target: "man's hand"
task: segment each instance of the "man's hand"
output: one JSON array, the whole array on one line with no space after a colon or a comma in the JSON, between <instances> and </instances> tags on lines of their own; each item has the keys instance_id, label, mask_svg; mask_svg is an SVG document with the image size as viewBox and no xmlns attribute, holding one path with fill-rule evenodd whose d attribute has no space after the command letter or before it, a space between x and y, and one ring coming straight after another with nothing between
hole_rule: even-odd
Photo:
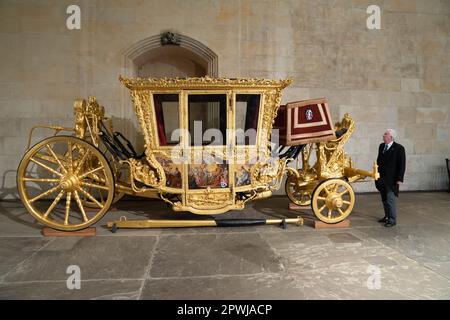
<instances>
[{"instance_id":1,"label":"man's hand","mask_svg":"<svg viewBox=\"0 0 450 320\"><path fill-rule=\"evenodd\" d=\"M399 185L403 183L404 182L398 181L397 180L397 185Z\"/></svg>"}]
</instances>

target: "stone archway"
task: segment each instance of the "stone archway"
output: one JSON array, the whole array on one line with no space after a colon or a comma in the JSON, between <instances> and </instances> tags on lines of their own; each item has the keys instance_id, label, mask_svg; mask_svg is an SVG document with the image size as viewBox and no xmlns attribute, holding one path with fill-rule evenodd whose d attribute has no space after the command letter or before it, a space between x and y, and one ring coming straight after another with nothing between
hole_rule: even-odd
<instances>
[{"instance_id":1,"label":"stone archway","mask_svg":"<svg viewBox=\"0 0 450 320\"><path fill-rule=\"evenodd\" d=\"M190 37L183 35L166 32L160 35L155 35L144 39L136 43L127 49L124 53L125 60L124 67L125 76L130 77L138 76L139 67L146 63L144 62L165 54L171 57L176 57L188 59L205 69L205 75L212 77L218 77L218 57L216 53L202 43ZM174 60L173 63L178 62Z\"/></svg>"},{"instance_id":2,"label":"stone archway","mask_svg":"<svg viewBox=\"0 0 450 320\"><path fill-rule=\"evenodd\" d=\"M170 32L165 32L161 34L148 37L134 44L124 51L124 63L122 73L124 77L197 77L202 76L218 77L218 57L216 53L202 43L190 37L183 35ZM135 117L128 90L124 89L122 97L122 111L120 127L135 145L141 151L143 141L138 124Z\"/></svg>"}]
</instances>

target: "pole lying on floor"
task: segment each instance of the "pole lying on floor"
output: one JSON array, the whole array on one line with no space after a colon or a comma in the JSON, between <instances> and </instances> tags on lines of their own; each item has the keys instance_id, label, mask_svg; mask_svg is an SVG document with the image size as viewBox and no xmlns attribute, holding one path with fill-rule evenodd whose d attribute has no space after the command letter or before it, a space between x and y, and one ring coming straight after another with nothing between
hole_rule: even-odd
<instances>
[{"instance_id":1,"label":"pole lying on floor","mask_svg":"<svg viewBox=\"0 0 450 320\"><path fill-rule=\"evenodd\" d=\"M246 226L269 225L279 225L284 228L287 228L287 224L294 224L298 226L303 225L303 218L299 217L295 218L281 219L224 219L212 220L214 219L206 220L128 220L124 217L121 217L120 220L107 222L107 227L114 233L120 228L172 228L195 227L233 227Z\"/></svg>"}]
</instances>

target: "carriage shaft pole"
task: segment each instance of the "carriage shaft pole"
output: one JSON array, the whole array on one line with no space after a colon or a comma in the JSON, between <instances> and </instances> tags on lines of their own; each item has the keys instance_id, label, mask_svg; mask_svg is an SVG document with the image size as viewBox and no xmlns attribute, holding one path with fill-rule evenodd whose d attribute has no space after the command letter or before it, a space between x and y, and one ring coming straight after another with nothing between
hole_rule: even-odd
<instances>
[{"instance_id":1,"label":"carriage shaft pole","mask_svg":"<svg viewBox=\"0 0 450 320\"><path fill-rule=\"evenodd\" d=\"M370 177L376 180L380 177L379 176L378 167L376 163L374 163L372 172L352 167L346 167L344 168L344 172L347 177L357 176Z\"/></svg>"},{"instance_id":2,"label":"carriage shaft pole","mask_svg":"<svg viewBox=\"0 0 450 320\"><path fill-rule=\"evenodd\" d=\"M224 219L212 220L214 219L206 220L125 220L125 219L107 222L107 227L112 230L120 228L172 228L195 227L232 227L245 226L268 225L294 224L299 225L303 225L303 218L299 217L298 218L280 219Z\"/></svg>"}]
</instances>

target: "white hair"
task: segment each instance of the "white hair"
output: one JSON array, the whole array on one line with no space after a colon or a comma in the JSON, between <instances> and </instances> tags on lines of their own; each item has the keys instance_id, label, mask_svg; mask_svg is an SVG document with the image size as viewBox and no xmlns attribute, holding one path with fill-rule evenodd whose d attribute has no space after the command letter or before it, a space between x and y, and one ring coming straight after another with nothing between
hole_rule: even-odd
<instances>
[{"instance_id":1,"label":"white hair","mask_svg":"<svg viewBox=\"0 0 450 320\"><path fill-rule=\"evenodd\" d=\"M390 132L389 133L391 136L394 141L397 136L397 132L393 129L387 129L386 132Z\"/></svg>"}]
</instances>

